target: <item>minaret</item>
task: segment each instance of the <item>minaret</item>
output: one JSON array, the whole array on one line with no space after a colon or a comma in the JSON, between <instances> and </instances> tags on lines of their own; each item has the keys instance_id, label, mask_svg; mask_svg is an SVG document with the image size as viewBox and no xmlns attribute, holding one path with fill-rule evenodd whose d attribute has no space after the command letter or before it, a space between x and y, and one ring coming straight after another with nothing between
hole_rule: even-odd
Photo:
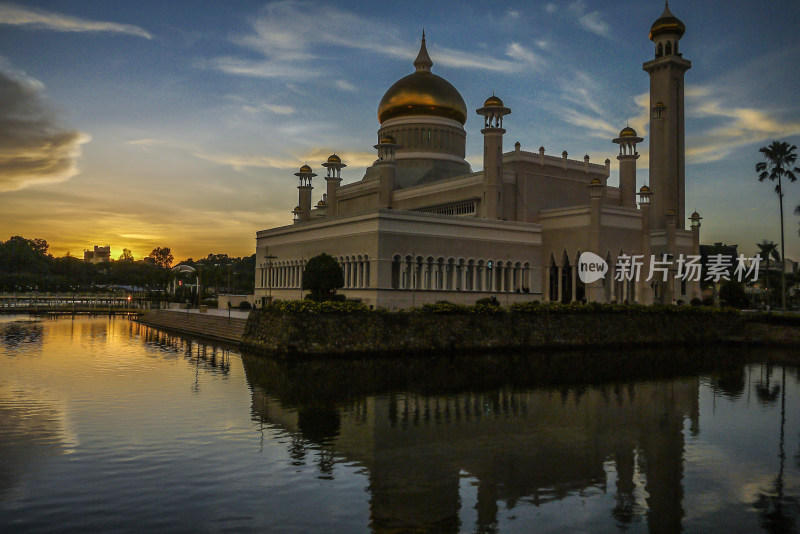
<instances>
[{"instance_id":1,"label":"minaret","mask_svg":"<svg viewBox=\"0 0 800 534\"><path fill-rule=\"evenodd\" d=\"M340 157L334 153L328 157L327 162L322 164L327 170L327 174L325 178L327 186L326 194L327 214L333 216L338 215L338 189L341 183L341 178L340 173L341 169L348 166L342 162Z\"/></svg>"},{"instance_id":2,"label":"minaret","mask_svg":"<svg viewBox=\"0 0 800 534\"><path fill-rule=\"evenodd\" d=\"M503 127L503 117L511 112L510 108L505 107L501 99L492 94L485 102L483 107L476 110L478 114L484 116L484 128L480 131L484 136L484 187L483 214L485 218L490 219L502 218L504 214L502 192L502 146L503 136L506 131Z\"/></svg>"},{"instance_id":3,"label":"minaret","mask_svg":"<svg viewBox=\"0 0 800 534\"><path fill-rule=\"evenodd\" d=\"M299 184L298 188L299 192L299 212L295 208L295 219L301 221L305 221L310 219L311 207L312 178L317 176L307 164L301 167L296 175L299 179Z\"/></svg>"},{"instance_id":4,"label":"minaret","mask_svg":"<svg viewBox=\"0 0 800 534\"><path fill-rule=\"evenodd\" d=\"M376 164L379 170L379 207L384 208L391 208L391 198L395 183L396 166L395 151L399 146L391 135L384 135L374 147L378 150L378 160Z\"/></svg>"},{"instance_id":5,"label":"minaret","mask_svg":"<svg viewBox=\"0 0 800 534\"><path fill-rule=\"evenodd\" d=\"M670 210L675 210L679 230L684 228L685 212L684 204L685 186L684 82L684 74L691 66L691 62L683 58L679 51L679 41L685 30L684 24L671 13L667 2L661 17L654 22L650 30L649 39L655 43L655 59L643 63L643 69L650 74L650 95L651 117L650 123L649 182L653 192L651 211L652 229L666 229L666 213Z\"/></svg>"},{"instance_id":6,"label":"minaret","mask_svg":"<svg viewBox=\"0 0 800 534\"><path fill-rule=\"evenodd\" d=\"M636 160L640 157L635 145L643 141L632 127L627 126L621 130L618 138L613 139L613 143L620 144L619 154L617 158L620 162L619 175L621 198L620 205L624 207L636 208Z\"/></svg>"}]
</instances>

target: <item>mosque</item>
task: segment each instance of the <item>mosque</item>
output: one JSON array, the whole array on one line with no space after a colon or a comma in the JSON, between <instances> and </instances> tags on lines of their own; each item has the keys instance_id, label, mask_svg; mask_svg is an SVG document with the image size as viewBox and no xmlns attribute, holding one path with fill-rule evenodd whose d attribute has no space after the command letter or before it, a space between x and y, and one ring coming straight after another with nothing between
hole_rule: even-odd
<instances>
[{"instance_id":1,"label":"mosque","mask_svg":"<svg viewBox=\"0 0 800 534\"><path fill-rule=\"evenodd\" d=\"M691 66L678 47L686 26L670 12L668 4L649 30L655 57L642 65L650 77L649 184L636 191L637 145L644 141L633 128L625 127L612 142L618 144L619 187L609 186L610 162L592 163L588 155L581 160L547 154L544 148L526 152L517 141L512 150L504 152L504 121L512 112L497 95L490 96L476 111L484 120L483 169L474 173L465 159L467 106L457 89L432 71L433 62L426 49L424 33L412 72L389 87L378 106L377 158L360 180L342 185L342 173L347 164L335 153L323 163L325 188L320 200L312 206L312 181L318 176L308 164L299 168L299 202L293 213L293 224L257 232L255 301L302 298L302 273L307 259L324 252L336 258L344 270L345 286L338 292L372 306L396 309L440 301L468 304L494 295L502 304L535 300L660 303L686 303L700 295L699 283L677 279L675 257L699 253L700 214L685 215L684 74ZM610 269L605 278L587 284L581 281L576 264L582 252L591 252L605 259ZM639 278L616 280L617 258L642 254L646 263ZM647 269L651 256L670 265L665 282L659 276L647 281Z\"/></svg>"}]
</instances>

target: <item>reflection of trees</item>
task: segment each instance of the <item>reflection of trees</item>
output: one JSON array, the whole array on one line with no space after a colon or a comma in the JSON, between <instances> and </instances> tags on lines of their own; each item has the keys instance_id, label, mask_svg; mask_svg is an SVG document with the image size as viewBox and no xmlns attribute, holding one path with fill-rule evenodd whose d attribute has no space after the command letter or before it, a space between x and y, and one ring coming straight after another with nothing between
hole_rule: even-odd
<instances>
[{"instance_id":1,"label":"reflection of trees","mask_svg":"<svg viewBox=\"0 0 800 534\"><path fill-rule=\"evenodd\" d=\"M783 478L786 455L785 450L785 384L786 372L784 366L782 374L782 386L775 386L780 393L781 401L781 413L779 451L780 465L778 475L769 491L760 493L754 507L759 510L762 528L767 532L778 534L795 532L794 528L798 507L797 497L784 495L784 483ZM769 377L772 369L767 369L767 384L764 389L771 395L774 390L769 388Z\"/></svg>"},{"instance_id":2,"label":"reflection of trees","mask_svg":"<svg viewBox=\"0 0 800 534\"><path fill-rule=\"evenodd\" d=\"M41 344L43 333L43 328L41 324L37 322L13 322L4 325L0 331L0 341L7 349L14 349L26 344Z\"/></svg>"},{"instance_id":3,"label":"reflection of trees","mask_svg":"<svg viewBox=\"0 0 800 534\"><path fill-rule=\"evenodd\" d=\"M730 367L726 367L715 373L710 377L709 381L715 392L719 392L724 397L735 400L741 397L746 388L745 371L744 367L740 365Z\"/></svg>"},{"instance_id":4,"label":"reflection of trees","mask_svg":"<svg viewBox=\"0 0 800 534\"><path fill-rule=\"evenodd\" d=\"M759 381L755 386L756 395L761 403L766 404L774 404L781 393L781 386L778 384L771 384L772 367L769 363L761 368L761 377ZM784 371L784 385L785 383L785 369Z\"/></svg>"}]
</instances>

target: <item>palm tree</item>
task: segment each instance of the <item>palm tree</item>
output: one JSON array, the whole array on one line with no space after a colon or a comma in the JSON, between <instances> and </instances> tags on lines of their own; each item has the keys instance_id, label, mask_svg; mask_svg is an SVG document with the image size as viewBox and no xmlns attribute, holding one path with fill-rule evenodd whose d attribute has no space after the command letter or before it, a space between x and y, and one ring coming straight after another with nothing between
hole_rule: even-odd
<instances>
[{"instance_id":1,"label":"palm tree","mask_svg":"<svg viewBox=\"0 0 800 534\"><path fill-rule=\"evenodd\" d=\"M776 190L779 200L781 235L781 257L785 257L785 243L783 209L782 201L784 194L782 190L782 179L785 178L794 183L797 178L795 173L800 174L800 169L795 166L797 156L796 151L796 145L790 145L786 142L774 141L768 146L762 147L758 150L763 154L765 161L757 163L755 168L759 175L759 182L768 179L772 181L777 181ZM786 310L785 269L781 268L781 294L782 310Z\"/></svg>"},{"instance_id":2,"label":"palm tree","mask_svg":"<svg viewBox=\"0 0 800 534\"><path fill-rule=\"evenodd\" d=\"M756 245L759 249L759 255L766 265L765 272L765 291L769 297L769 285L770 263L771 259L780 262L780 256L777 250L777 244L771 241L765 239L760 243L756 243Z\"/></svg>"}]
</instances>

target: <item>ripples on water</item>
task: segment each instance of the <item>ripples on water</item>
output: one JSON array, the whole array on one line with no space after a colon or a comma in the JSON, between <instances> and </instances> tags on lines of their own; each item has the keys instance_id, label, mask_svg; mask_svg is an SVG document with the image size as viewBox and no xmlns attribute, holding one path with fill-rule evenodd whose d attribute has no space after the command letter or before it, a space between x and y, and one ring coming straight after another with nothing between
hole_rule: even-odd
<instances>
[{"instance_id":1,"label":"ripples on water","mask_svg":"<svg viewBox=\"0 0 800 534\"><path fill-rule=\"evenodd\" d=\"M797 532L800 485L800 372L771 362L798 360L788 352L650 351L587 354L562 353L413 360L307 362L289 366L150 329L123 318L32 319L0 315L0 532L146 532L647 532Z\"/></svg>"}]
</instances>

